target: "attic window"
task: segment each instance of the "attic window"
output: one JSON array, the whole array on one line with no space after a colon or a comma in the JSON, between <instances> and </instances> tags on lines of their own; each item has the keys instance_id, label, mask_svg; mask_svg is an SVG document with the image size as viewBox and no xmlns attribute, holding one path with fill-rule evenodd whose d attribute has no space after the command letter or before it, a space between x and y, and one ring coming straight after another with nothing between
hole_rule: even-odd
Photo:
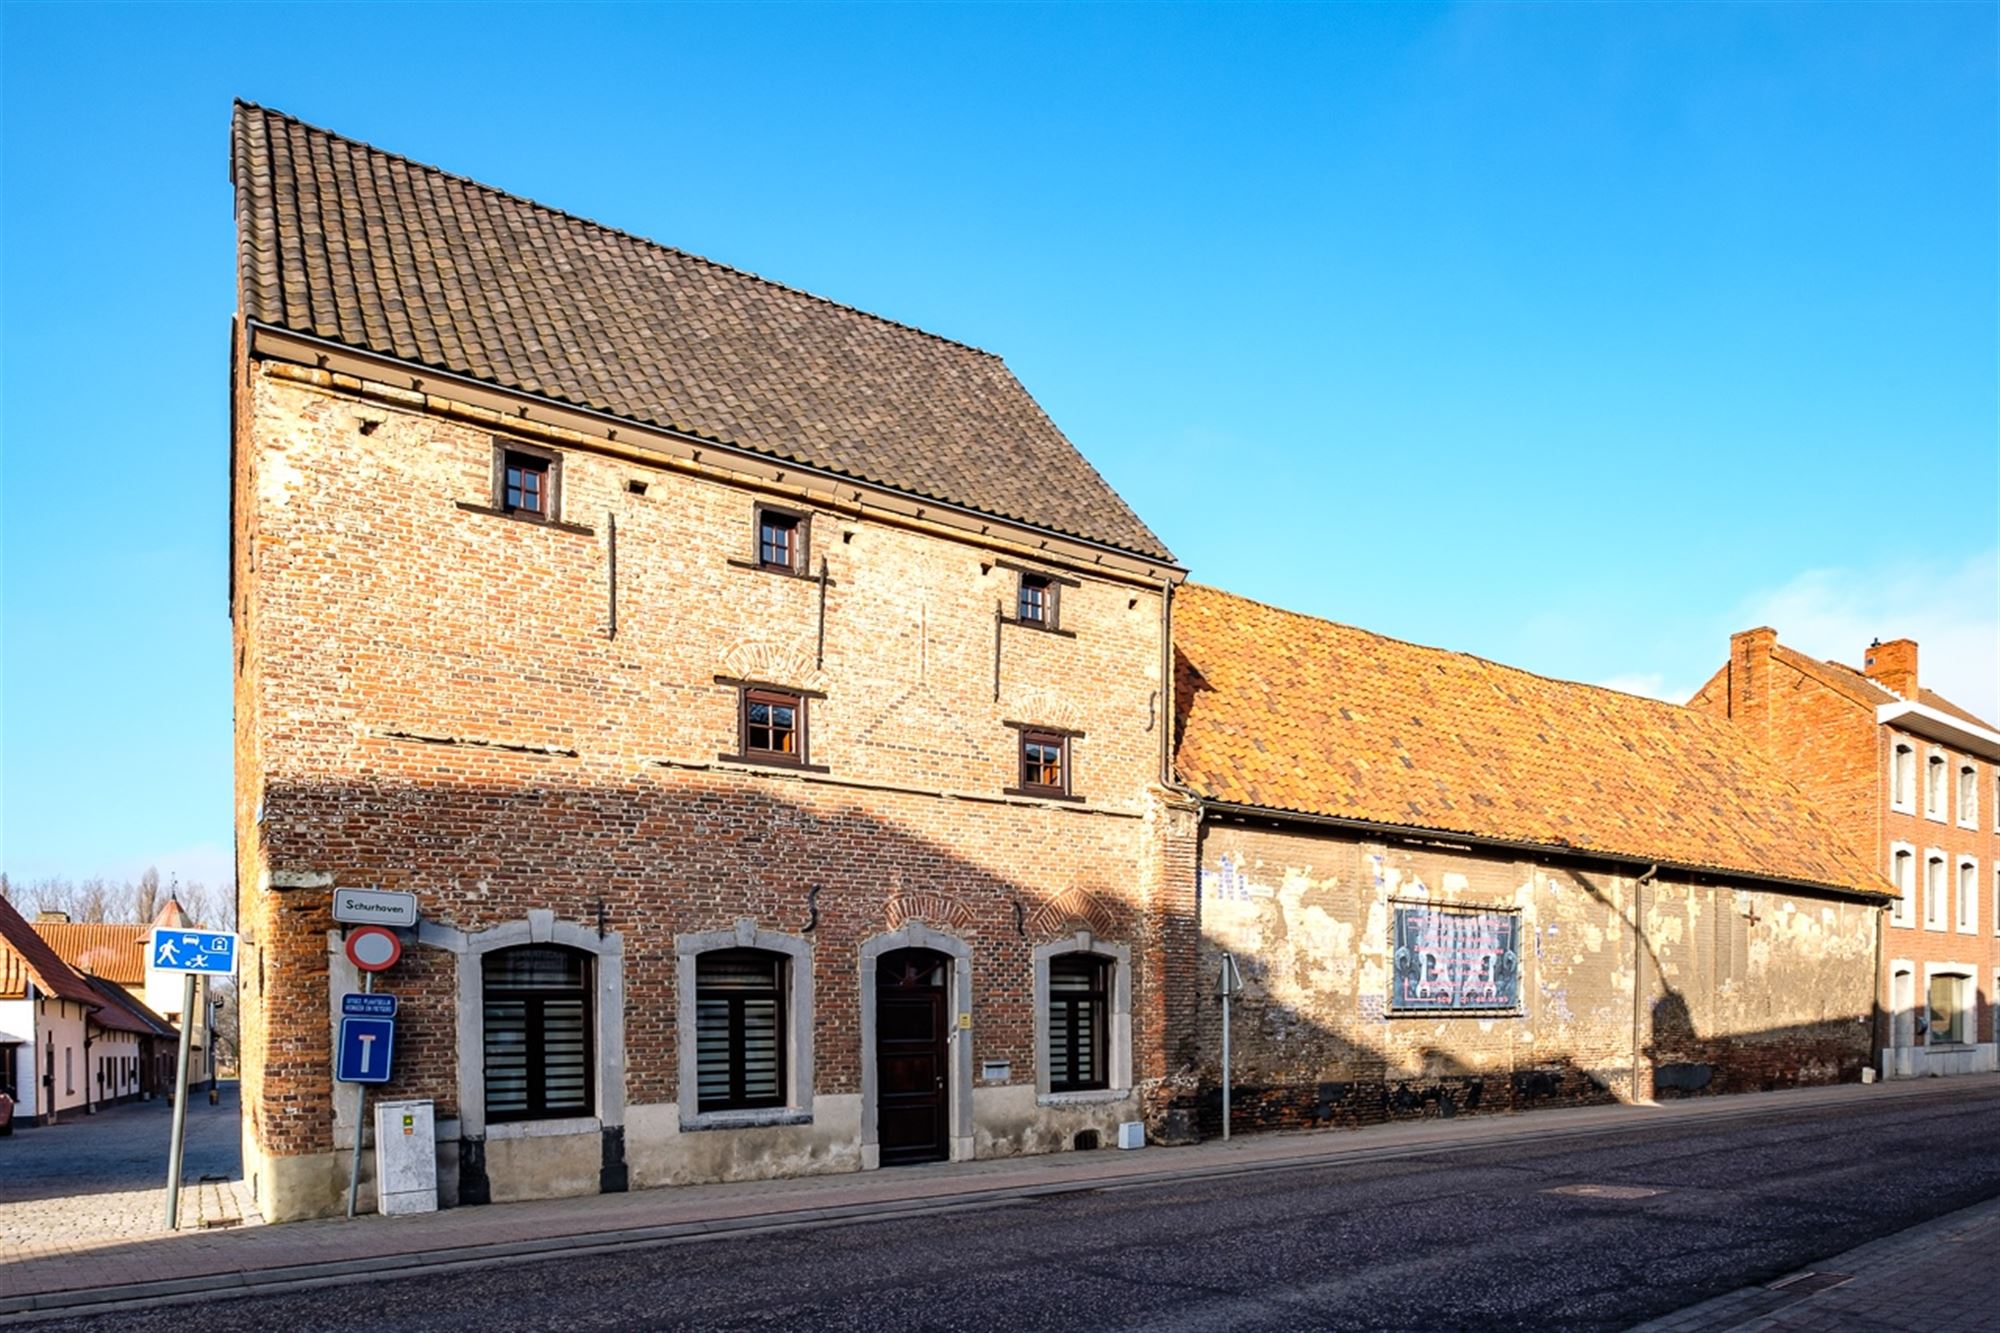
<instances>
[{"instance_id":1,"label":"attic window","mask_svg":"<svg viewBox=\"0 0 2000 1333\"><path fill-rule=\"evenodd\" d=\"M512 516L546 522L554 522L559 511L560 454L515 442L495 440L494 449L493 508Z\"/></svg>"},{"instance_id":2,"label":"attic window","mask_svg":"<svg viewBox=\"0 0 2000 1333\"><path fill-rule=\"evenodd\" d=\"M778 510L759 507L757 511L757 564L768 569L795 572L803 565L802 523L798 515Z\"/></svg>"},{"instance_id":3,"label":"attic window","mask_svg":"<svg viewBox=\"0 0 2000 1333\"><path fill-rule=\"evenodd\" d=\"M1051 580L1045 576L1023 573L1019 577L1017 600L1017 620L1023 624L1053 629L1055 624L1056 592Z\"/></svg>"}]
</instances>

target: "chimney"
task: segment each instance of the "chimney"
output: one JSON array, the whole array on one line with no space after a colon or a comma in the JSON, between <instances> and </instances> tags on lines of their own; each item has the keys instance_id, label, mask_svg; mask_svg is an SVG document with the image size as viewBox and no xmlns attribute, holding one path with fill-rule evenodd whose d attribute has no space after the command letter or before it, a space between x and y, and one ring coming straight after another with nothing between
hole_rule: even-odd
<instances>
[{"instance_id":1,"label":"chimney","mask_svg":"<svg viewBox=\"0 0 2000 1333\"><path fill-rule=\"evenodd\" d=\"M70 923L70 916L65 910L39 910L35 919L37 923Z\"/></svg>"},{"instance_id":2,"label":"chimney","mask_svg":"<svg viewBox=\"0 0 2000 1333\"><path fill-rule=\"evenodd\" d=\"M1732 634L1729 679L1729 716L1762 746L1769 742L1771 698L1771 661L1778 637L1775 628L1758 627Z\"/></svg>"},{"instance_id":3,"label":"chimney","mask_svg":"<svg viewBox=\"0 0 2000 1333\"><path fill-rule=\"evenodd\" d=\"M1885 643L1878 642L1870 646L1864 657L1864 675L1907 700L1916 700L1918 693L1918 644L1912 639L1898 639Z\"/></svg>"}]
</instances>

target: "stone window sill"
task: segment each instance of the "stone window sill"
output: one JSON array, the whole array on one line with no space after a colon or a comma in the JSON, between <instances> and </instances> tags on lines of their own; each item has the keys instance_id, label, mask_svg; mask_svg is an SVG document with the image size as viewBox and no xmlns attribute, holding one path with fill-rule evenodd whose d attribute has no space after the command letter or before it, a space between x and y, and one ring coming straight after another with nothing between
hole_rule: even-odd
<instances>
[{"instance_id":1,"label":"stone window sill","mask_svg":"<svg viewBox=\"0 0 2000 1333\"><path fill-rule=\"evenodd\" d=\"M1060 1092L1040 1092L1037 1096L1037 1106L1044 1107L1085 1106L1128 1101L1133 1095L1132 1089L1126 1088Z\"/></svg>"},{"instance_id":2,"label":"stone window sill","mask_svg":"<svg viewBox=\"0 0 2000 1333\"><path fill-rule=\"evenodd\" d=\"M705 1112L682 1120L681 1128L684 1132L809 1125L813 1123L812 1111L796 1108L771 1108L754 1110Z\"/></svg>"},{"instance_id":3,"label":"stone window sill","mask_svg":"<svg viewBox=\"0 0 2000 1333\"><path fill-rule=\"evenodd\" d=\"M537 1138L602 1133L602 1121L596 1117L575 1117L557 1119L510 1121L487 1124L486 1139L493 1140Z\"/></svg>"}]
</instances>

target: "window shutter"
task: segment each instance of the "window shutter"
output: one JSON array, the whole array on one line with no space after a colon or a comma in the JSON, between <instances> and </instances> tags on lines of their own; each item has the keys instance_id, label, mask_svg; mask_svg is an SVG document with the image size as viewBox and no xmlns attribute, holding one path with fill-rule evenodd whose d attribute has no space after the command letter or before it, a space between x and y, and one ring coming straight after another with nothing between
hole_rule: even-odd
<instances>
[{"instance_id":1,"label":"window shutter","mask_svg":"<svg viewBox=\"0 0 2000 1333\"><path fill-rule=\"evenodd\" d=\"M782 1105L785 1097L782 1006L785 960L776 955L747 949L705 953L697 959L696 1053L698 1106L702 1111Z\"/></svg>"}]
</instances>

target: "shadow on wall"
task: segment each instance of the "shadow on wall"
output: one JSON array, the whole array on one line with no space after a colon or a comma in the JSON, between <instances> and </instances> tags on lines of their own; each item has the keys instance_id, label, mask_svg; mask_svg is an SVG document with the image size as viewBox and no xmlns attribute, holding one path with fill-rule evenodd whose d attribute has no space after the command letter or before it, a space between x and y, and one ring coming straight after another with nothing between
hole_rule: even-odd
<instances>
[{"instance_id":1,"label":"shadow on wall","mask_svg":"<svg viewBox=\"0 0 2000 1333\"><path fill-rule=\"evenodd\" d=\"M1168 1138L1220 1134L1218 953L1232 950L1250 988L1235 1005L1234 1036L1239 1062L1231 1099L1231 1131L1362 1126L1391 1121L1764 1090L1855 1081L1871 1062L1876 1017L1871 952L1842 964L1854 975L1856 1011L1798 1022L1736 1022L1759 1007L1731 966L1747 967L1748 945L1730 887L1664 886L1672 895L1712 894L1697 918L1708 942L1690 941L1688 920L1665 922L1682 947L1664 957L1649 913L1647 930L1635 930L1636 894L1614 895L1576 868L1536 860L1534 883L1557 879L1571 900L1592 902L1605 947L1588 980L1596 989L1588 1000L1544 992L1523 978L1523 1014L1392 1014L1360 950L1379 887L1366 888L1332 867L1373 845L1360 838L1264 832L1262 849L1296 854L1306 869L1300 879L1248 889L1239 872L1235 925L1203 925L1198 1057L1184 1064L1164 1129ZM1479 863L1492 883L1520 873L1521 859L1427 849L1410 855ZM1537 887L1534 898L1544 921L1554 920L1553 892ZM1705 1005L1694 1005L1677 977L1702 985ZM1205 877L1200 912L1217 910ZM1758 985L1785 985L1781 973L1767 969ZM1717 975L1728 976L1726 1010L1716 993ZM1587 1020L1567 1012L1571 1003L1591 1010ZM1245 938L1260 944L1255 954L1237 951ZM1632 979L1636 963L1641 999L1635 1007ZM1705 1030L1696 1012L1717 1014ZM1580 922L1565 918L1566 942ZM1737 962L1710 956L1735 949Z\"/></svg>"},{"instance_id":2,"label":"shadow on wall","mask_svg":"<svg viewBox=\"0 0 2000 1333\"><path fill-rule=\"evenodd\" d=\"M678 1094L676 935L731 928L739 919L811 942L816 1095L860 1092L860 955L863 942L917 919L971 947L974 1062L1005 1062L1011 1071L977 1086L1035 1085L1037 1050L1032 981L1034 948L1083 930L1131 949L1135 1075L1155 1040L1146 1025L1147 929L1136 875L1149 825L1136 814L1095 813L1049 804L979 803L717 771L654 767L582 781L594 762L396 741L372 757L384 780L366 785L272 784L264 794L265 865L281 870L329 871L337 882L416 892L424 917L471 932L524 919L531 909L553 909L558 919L623 936L627 1105L671 1103ZM263 1060L246 1085L246 1113L280 1155L326 1152L334 1148L326 968L331 895L313 890L269 893L245 918L265 913L245 990L247 1064ZM411 948L383 982L401 996L396 1080L373 1091L377 1099L433 1098L441 1121L458 1115L455 957L439 949Z\"/></svg>"}]
</instances>

